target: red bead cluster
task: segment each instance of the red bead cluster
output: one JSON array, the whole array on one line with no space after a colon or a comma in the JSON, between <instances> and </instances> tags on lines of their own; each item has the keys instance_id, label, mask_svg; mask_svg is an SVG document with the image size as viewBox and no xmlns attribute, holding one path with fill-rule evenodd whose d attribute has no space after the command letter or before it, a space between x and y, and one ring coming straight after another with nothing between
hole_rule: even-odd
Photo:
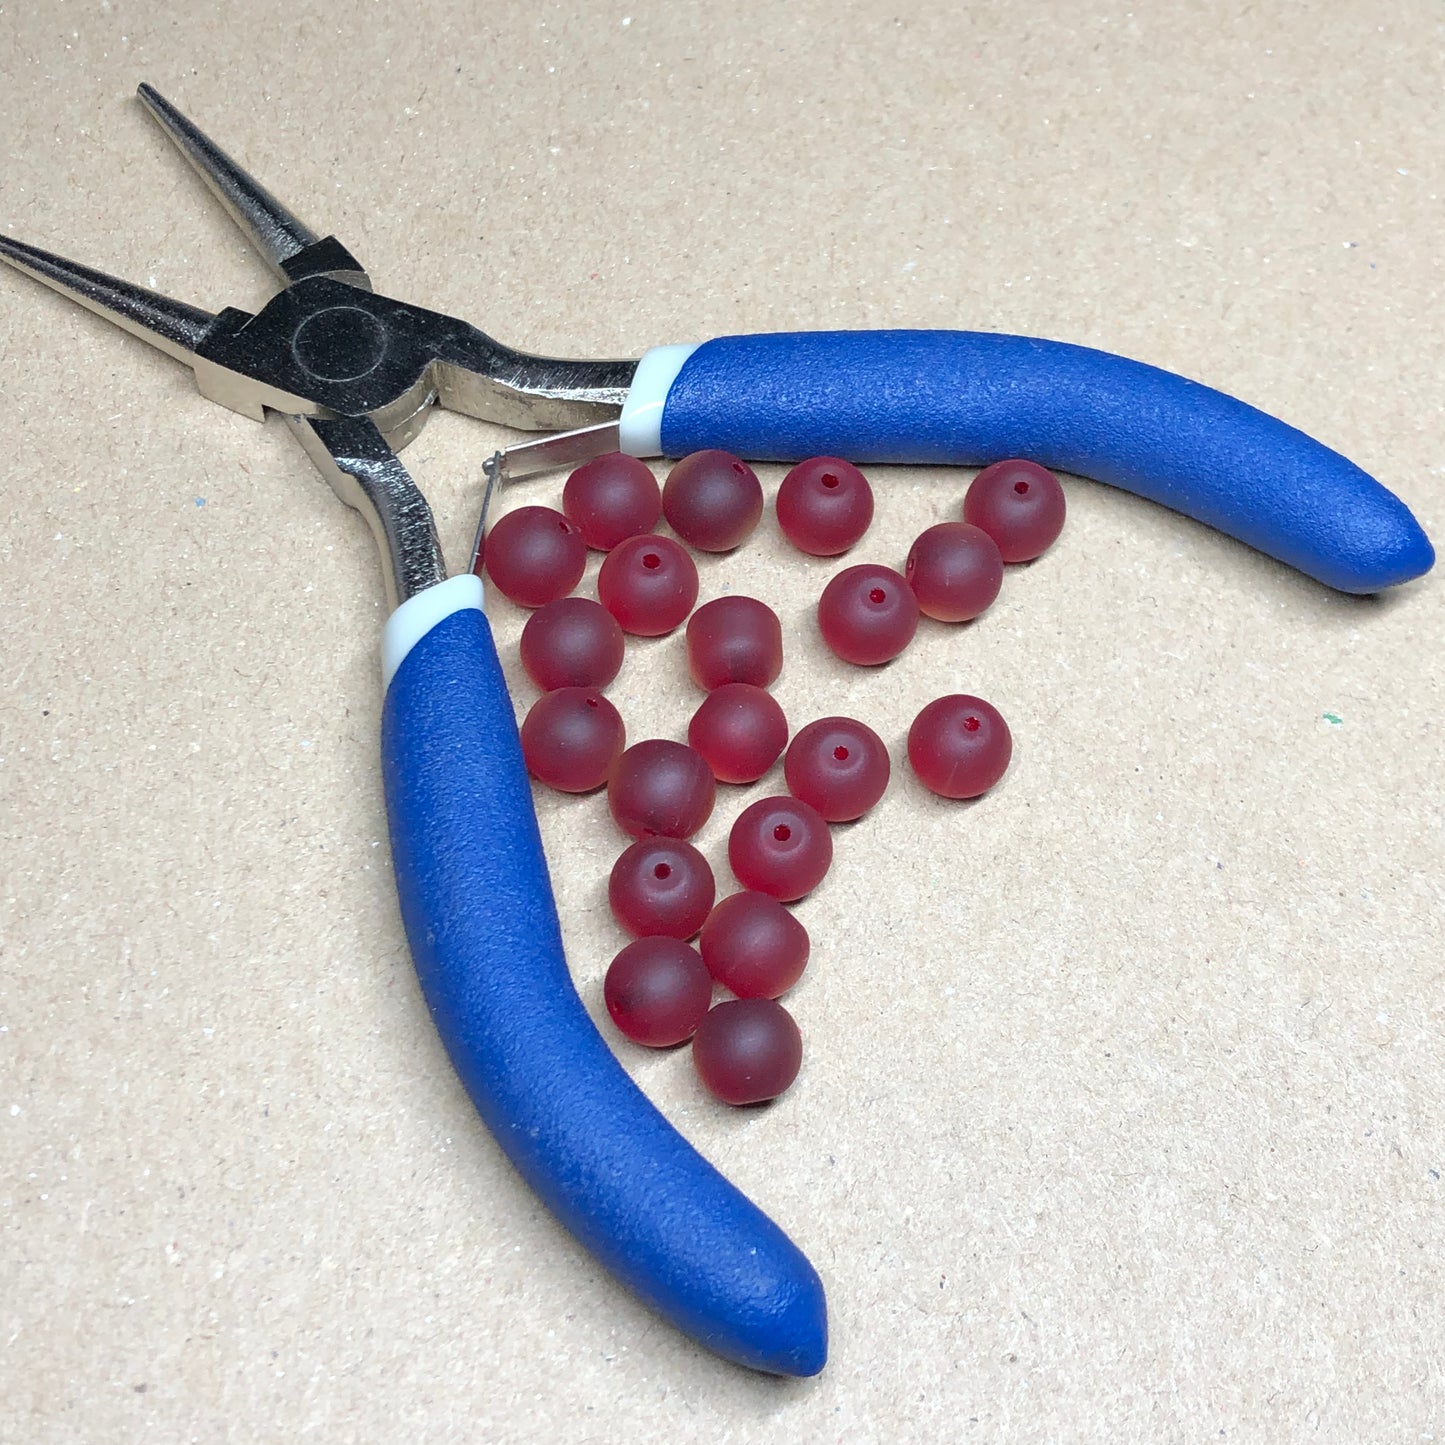
<instances>
[{"instance_id":1,"label":"red bead cluster","mask_svg":"<svg viewBox=\"0 0 1445 1445\"><path fill-rule=\"evenodd\" d=\"M632 841L612 867L607 896L616 921L633 938L607 969L603 999L618 1030L640 1044L665 1048L693 1039L693 1061L703 1085L724 1102L746 1105L774 1098L793 1083L802 1061L801 1031L778 999L799 981L811 953L808 932L787 907L819 886L833 859L830 825L858 820L883 797L891 774L888 748L873 729L845 716L818 719L794 733L769 688L783 670L783 638L778 614L758 599L728 595L695 608L700 578L686 547L653 529L663 517L678 536L700 552L730 552L750 536L763 514L763 490L752 468L724 451L703 451L679 460L660 489L650 467L621 453L598 457L570 474L561 511L529 505L505 514L488 533L478 564L508 599L535 610L521 631L521 665L543 693L521 724L523 755L534 778L566 793L606 789L611 816ZM1053 475L1029 461L1003 461L981 470L967 492L961 521L933 525L916 538L902 572L871 562L845 567L825 585L817 609L823 639L840 658L866 667L887 663L910 643L924 615L943 622L971 621L993 603L1002 585L1003 564L1037 558L1058 536L1064 520L1064 495ZM919 781L944 798L975 798L1000 780L1012 755L1009 727L983 699L953 694L928 703L909 728L906 754ZM621 670L625 636L664 637L685 622L686 668L705 695L687 727L687 743L651 738L627 747L623 719L602 692ZM775 498L779 528L798 549L817 557L838 557L862 539L874 515L872 487L856 466L836 457L814 457L789 470ZM728 835L727 860L742 889L719 900L712 867L690 842L714 811L718 784L749 784L763 777L782 757L786 793L757 799L739 813ZM598 601L570 595L583 576L588 547L606 553L596 577ZM717 984L736 997L714 1006Z\"/></svg>"},{"instance_id":2,"label":"red bead cluster","mask_svg":"<svg viewBox=\"0 0 1445 1445\"><path fill-rule=\"evenodd\" d=\"M976 618L992 604L1001 589L1004 563L1033 560L1050 547L1062 530L1066 508L1063 490L1054 475L1031 461L1011 460L993 464L978 473L965 496L962 522L944 522L926 529L912 544L902 574L884 565L867 563L848 567L828 581L818 604L818 623L825 643L843 660L866 666L880 665L898 656L915 637L922 614L942 622L964 622ZM787 531L804 551L815 549ZM817 463L805 463L788 475L792 477Z\"/></svg>"}]
</instances>

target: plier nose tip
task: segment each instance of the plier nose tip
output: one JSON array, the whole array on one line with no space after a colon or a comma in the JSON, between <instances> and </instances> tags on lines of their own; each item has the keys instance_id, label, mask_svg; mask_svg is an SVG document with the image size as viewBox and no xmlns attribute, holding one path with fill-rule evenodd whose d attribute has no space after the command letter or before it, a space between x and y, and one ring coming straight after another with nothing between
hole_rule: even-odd
<instances>
[{"instance_id":1,"label":"plier nose tip","mask_svg":"<svg viewBox=\"0 0 1445 1445\"><path fill-rule=\"evenodd\" d=\"M137 97L281 280L293 281L284 264L322 239L148 83L139 84Z\"/></svg>"},{"instance_id":2,"label":"plier nose tip","mask_svg":"<svg viewBox=\"0 0 1445 1445\"><path fill-rule=\"evenodd\" d=\"M216 319L212 313L11 238L0 235L0 259L187 364L193 364L196 353Z\"/></svg>"}]
</instances>

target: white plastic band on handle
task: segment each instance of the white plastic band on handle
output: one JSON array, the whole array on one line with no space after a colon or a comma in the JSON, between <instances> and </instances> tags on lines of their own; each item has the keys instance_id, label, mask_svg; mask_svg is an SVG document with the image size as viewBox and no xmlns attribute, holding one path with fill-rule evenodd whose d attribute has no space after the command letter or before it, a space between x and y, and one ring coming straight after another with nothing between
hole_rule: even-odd
<instances>
[{"instance_id":1,"label":"white plastic band on handle","mask_svg":"<svg viewBox=\"0 0 1445 1445\"><path fill-rule=\"evenodd\" d=\"M481 578L472 574L457 576L419 592L395 609L385 624L382 641L383 686L385 690L412 647L448 616L467 608L483 609L483 588Z\"/></svg>"},{"instance_id":2,"label":"white plastic band on handle","mask_svg":"<svg viewBox=\"0 0 1445 1445\"><path fill-rule=\"evenodd\" d=\"M697 344L678 344L651 348L640 358L629 393L619 420L619 450L638 458L660 456L662 452L660 436L663 410L668 392L687 359L697 348Z\"/></svg>"}]
</instances>

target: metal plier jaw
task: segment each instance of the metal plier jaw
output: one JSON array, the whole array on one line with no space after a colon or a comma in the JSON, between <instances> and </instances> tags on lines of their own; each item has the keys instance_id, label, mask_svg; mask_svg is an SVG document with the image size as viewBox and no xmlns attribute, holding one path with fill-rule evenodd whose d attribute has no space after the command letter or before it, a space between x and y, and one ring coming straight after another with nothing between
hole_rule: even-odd
<instances>
[{"instance_id":1,"label":"metal plier jaw","mask_svg":"<svg viewBox=\"0 0 1445 1445\"><path fill-rule=\"evenodd\" d=\"M392 608L447 576L430 506L396 454L418 434L434 405L521 430L559 431L613 423L623 408L637 363L629 360L575 361L536 356L506 347L465 321L375 293L366 271L338 239L316 235L152 87L142 84L138 96L284 284L283 289L255 315L233 308L211 313L1 236L0 257L192 367L202 395L260 422L269 410L279 413L338 495L365 516L377 538Z\"/></svg>"}]
</instances>

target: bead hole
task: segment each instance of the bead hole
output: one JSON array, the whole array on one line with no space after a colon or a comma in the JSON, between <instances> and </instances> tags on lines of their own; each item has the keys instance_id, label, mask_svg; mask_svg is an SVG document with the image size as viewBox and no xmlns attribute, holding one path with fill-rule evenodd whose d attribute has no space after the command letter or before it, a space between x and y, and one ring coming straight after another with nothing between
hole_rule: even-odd
<instances>
[{"instance_id":1,"label":"bead hole","mask_svg":"<svg viewBox=\"0 0 1445 1445\"><path fill-rule=\"evenodd\" d=\"M834 748L833 754L834 758L839 761L846 761L849 756L849 752L846 746L840 745Z\"/></svg>"},{"instance_id":2,"label":"bead hole","mask_svg":"<svg viewBox=\"0 0 1445 1445\"><path fill-rule=\"evenodd\" d=\"M884 589L880 587L875 587L869 590L868 597L869 601L875 605L881 604L887 600L887 595Z\"/></svg>"},{"instance_id":3,"label":"bead hole","mask_svg":"<svg viewBox=\"0 0 1445 1445\"><path fill-rule=\"evenodd\" d=\"M1029 490L1029 483L1023 479L1015 482L1013 489L1015 493L1022 496L1027 494Z\"/></svg>"},{"instance_id":4,"label":"bead hole","mask_svg":"<svg viewBox=\"0 0 1445 1445\"><path fill-rule=\"evenodd\" d=\"M834 489L838 487L839 483L839 479L835 474L829 473L824 473L820 479L821 485L825 488L830 489Z\"/></svg>"},{"instance_id":5,"label":"bead hole","mask_svg":"<svg viewBox=\"0 0 1445 1445\"><path fill-rule=\"evenodd\" d=\"M979 730L981 726L980 720L975 716L970 716L964 719L963 726L966 731L971 732L975 732Z\"/></svg>"},{"instance_id":6,"label":"bead hole","mask_svg":"<svg viewBox=\"0 0 1445 1445\"><path fill-rule=\"evenodd\" d=\"M600 706L600 702L598 698L589 696L585 701L585 705L594 710Z\"/></svg>"},{"instance_id":7,"label":"bead hole","mask_svg":"<svg viewBox=\"0 0 1445 1445\"><path fill-rule=\"evenodd\" d=\"M661 880L665 880L670 877L672 871L670 865L664 862L660 862L655 867L653 871L654 878Z\"/></svg>"},{"instance_id":8,"label":"bead hole","mask_svg":"<svg viewBox=\"0 0 1445 1445\"><path fill-rule=\"evenodd\" d=\"M786 824L779 824L774 827L773 834L776 841L783 842L787 842L791 837L791 828Z\"/></svg>"},{"instance_id":9,"label":"bead hole","mask_svg":"<svg viewBox=\"0 0 1445 1445\"><path fill-rule=\"evenodd\" d=\"M659 555L654 553L648 553L643 556L642 561L644 567L649 570L655 570L661 566L661 559Z\"/></svg>"}]
</instances>

